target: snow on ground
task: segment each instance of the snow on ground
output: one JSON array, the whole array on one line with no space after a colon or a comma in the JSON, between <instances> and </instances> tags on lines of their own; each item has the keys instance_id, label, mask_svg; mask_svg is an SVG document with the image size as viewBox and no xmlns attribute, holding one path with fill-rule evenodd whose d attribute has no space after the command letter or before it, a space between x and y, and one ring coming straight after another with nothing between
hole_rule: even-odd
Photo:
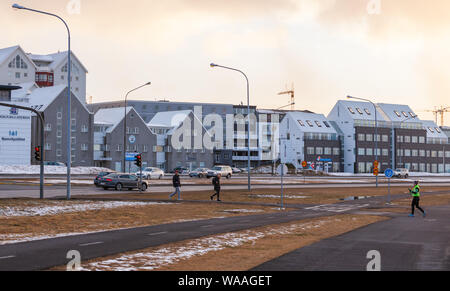
<instances>
[{"instance_id":1,"label":"snow on ground","mask_svg":"<svg viewBox=\"0 0 450 291\"><path fill-rule=\"evenodd\" d=\"M87 271L91 270L96 271L108 270L121 271L148 270L154 270L166 266L174 264L183 260L187 260L195 256L201 256L212 252L216 252L228 248L232 248L241 246L246 243L253 243L258 240L267 236L274 235L286 235L300 231L319 228L326 224L341 221L340 219L326 218L315 222L300 223L287 226L273 227L262 231L250 230L239 232L234 232L197 239L192 240L180 246L155 248L153 251L124 255L119 256L113 259L109 259L85 264L81 269Z\"/></svg>"},{"instance_id":2,"label":"snow on ground","mask_svg":"<svg viewBox=\"0 0 450 291\"><path fill-rule=\"evenodd\" d=\"M25 216L34 216L55 215L65 213L69 213L87 211L92 210L109 209L129 206L134 207L138 206L159 205L169 204L171 203L148 202L124 202L120 201L102 202L82 202L80 203L76 202L68 204L57 201L48 201L47 204L49 205L41 206L37 205L35 206L0 206L0 216L12 217Z\"/></svg>"},{"instance_id":3,"label":"snow on ground","mask_svg":"<svg viewBox=\"0 0 450 291\"><path fill-rule=\"evenodd\" d=\"M263 210L259 209L232 209L228 210L223 210L223 212L234 213L250 213L263 212Z\"/></svg>"},{"instance_id":4,"label":"snow on ground","mask_svg":"<svg viewBox=\"0 0 450 291\"><path fill-rule=\"evenodd\" d=\"M279 195L261 194L252 194L254 195L249 195L249 197L256 198L274 198L279 199L282 197ZM295 199L300 199L309 198L310 196L291 195L290 195L283 195L284 198Z\"/></svg>"},{"instance_id":5,"label":"snow on ground","mask_svg":"<svg viewBox=\"0 0 450 291\"><path fill-rule=\"evenodd\" d=\"M28 165L30 166L22 165L0 165L0 174L40 174L40 165ZM99 167L71 167L71 173L74 174L86 174L84 175L96 174L102 171L111 171L110 169ZM44 166L44 172L47 174L67 174L67 167L63 166Z\"/></svg>"}]
</instances>

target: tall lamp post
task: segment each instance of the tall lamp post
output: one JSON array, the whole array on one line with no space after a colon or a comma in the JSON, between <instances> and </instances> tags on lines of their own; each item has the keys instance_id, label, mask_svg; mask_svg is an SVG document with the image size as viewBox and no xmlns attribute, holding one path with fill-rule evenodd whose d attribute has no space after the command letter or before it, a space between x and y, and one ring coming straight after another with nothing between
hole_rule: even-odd
<instances>
[{"instance_id":1,"label":"tall lamp post","mask_svg":"<svg viewBox=\"0 0 450 291\"><path fill-rule=\"evenodd\" d=\"M416 115L409 117L405 119L400 122L400 128L401 128L403 123L411 119L414 119L418 116ZM399 158L399 164L401 168L402 160L402 156L400 153ZM399 150L401 150L401 143L399 143Z\"/></svg>"},{"instance_id":2,"label":"tall lamp post","mask_svg":"<svg viewBox=\"0 0 450 291\"><path fill-rule=\"evenodd\" d=\"M126 153L127 135L126 130L127 126L127 122L126 124L127 118L126 119L127 113L127 98L130 93L139 89L143 87L151 85L151 82L148 82L144 84L129 91L125 96L125 100L124 105L125 103L124 110L124 129L123 136L124 140L123 149L124 153L123 162L123 172L125 172L126 166Z\"/></svg>"},{"instance_id":3,"label":"tall lamp post","mask_svg":"<svg viewBox=\"0 0 450 291\"><path fill-rule=\"evenodd\" d=\"M69 200L71 197L71 40L70 31L68 26L66 22L59 16L55 14L50 13L25 7L18 4L13 4L12 7L16 9L28 10L29 11L47 15L52 16L57 18L63 22L67 30L68 36L68 50L67 55L68 63L67 61L68 73L68 77L67 79L68 83L67 87L68 92L67 101L67 191L66 198Z\"/></svg>"},{"instance_id":4,"label":"tall lamp post","mask_svg":"<svg viewBox=\"0 0 450 291\"><path fill-rule=\"evenodd\" d=\"M248 153L248 164L247 168L248 174L248 191L252 190L251 189L250 166L250 115L249 94L249 82L248 78L245 73L240 70L234 68L223 66L217 64L211 63L210 65L212 68L217 67L235 71L240 73L245 77L247 84L247 116L248 124L247 133L247 137L248 147L247 145Z\"/></svg>"},{"instance_id":5,"label":"tall lamp post","mask_svg":"<svg viewBox=\"0 0 450 291\"><path fill-rule=\"evenodd\" d=\"M347 98L351 99L355 99L365 101L370 103L373 105L375 114L375 160L378 161L378 126L377 113L377 109L375 103L368 99L360 98L359 97L347 96ZM378 175L376 175L376 187L378 187Z\"/></svg>"}]
</instances>

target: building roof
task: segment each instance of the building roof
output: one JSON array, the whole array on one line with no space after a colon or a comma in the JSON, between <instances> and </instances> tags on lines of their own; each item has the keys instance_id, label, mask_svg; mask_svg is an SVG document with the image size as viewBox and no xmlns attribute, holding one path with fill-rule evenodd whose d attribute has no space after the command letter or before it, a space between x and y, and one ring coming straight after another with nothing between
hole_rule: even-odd
<instances>
[{"instance_id":1,"label":"building roof","mask_svg":"<svg viewBox=\"0 0 450 291\"><path fill-rule=\"evenodd\" d=\"M31 53L27 54L33 61L37 61L49 63L48 66L49 69L54 71L61 63L66 61L67 59L67 51L63 52L60 52L46 55L42 55L32 54ZM87 73L88 71L86 68L80 61L73 52L72 50L71 53L71 57L75 58L76 60L82 67Z\"/></svg>"},{"instance_id":2,"label":"building roof","mask_svg":"<svg viewBox=\"0 0 450 291\"><path fill-rule=\"evenodd\" d=\"M94 124L110 125L112 126L105 131L107 132L112 132L117 126L124 118L125 114L125 108L123 107L119 107L115 108L109 108L101 109L97 111L94 116ZM126 109L126 115L128 115L132 110L140 117L134 110L133 107L129 106Z\"/></svg>"},{"instance_id":3,"label":"building roof","mask_svg":"<svg viewBox=\"0 0 450 291\"><path fill-rule=\"evenodd\" d=\"M10 59L14 52L18 51L19 49L36 69L36 65L35 64L29 56L23 50L19 45L17 45L15 46L9 47L1 49L0 50L0 65L1 65L6 61Z\"/></svg>"},{"instance_id":4,"label":"building roof","mask_svg":"<svg viewBox=\"0 0 450 291\"><path fill-rule=\"evenodd\" d=\"M348 100L338 100L338 104L345 108L345 112L353 119L358 120L375 120L375 109L373 105L369 102ZM385 113L381 110L379 106L377 106L377 121L389 121Z\"/></svg>"},{"instance_id":5,"label":"building roof","mask_svg":"<svg viewBox=\"0 0 450 291\"><path fill-rule=\"evenodd\" d=\"M160 127L169 128L171 129L176 128L187 118L192 111L190 110L183 110L179 111L174 111L158 112L147 125L149 127Z\"/></svg>"},{"instance_id":6,"label":"building roof","mask_svg":"<svg viewBox=\"0 0 450 291\"><path fill-rule=\"evenodd\" d=\"M296 120L295 124L300 130L304 132L321 133L332 133L336 134L336 131L329 120L322 114L320 114L305 112L295 111L297 112L287 112L286 117Z\"/></svg>"},{"instance_id":7,"label":"building roof","mask_svg":"<svg viewBox=\"0 0 450 291\"><path fill-rule=\"evenodd\" d=\"M57 85L57 86L38 88L34 90L28 95L29 101L30 106L38 111L45 111L48 106L63 92L66 87L65 85Z\"/></svg>"},{"instance_id":8,"label":"building roof","mask_svg":"<svg viewBox=\"0 0 450 291\"><path fill-rule=\"evenodd\" d=\"M17 85L21 87L21 88L17 90L12 91L11 94L11 98L14 99L19 99L27 97L31 94L32 91L40 87L38 86L37 86L35 82L28 82L26 83L21 83Z\"/></svg>"},{"instance_id":9,"label":"building roof","mask_svg":"<svg viewBox=\"0 0 450 291\"><path fill-rule=\"evenodd\" d=\"M434 121L430 120L422 120L421 122L423 125L427 133L427 138L440 138L447 139L448 137L443 131Z\"/></svg>"},{"instance_id":10,"label":"building roof","mask_svg":"<svg viewBox=\"0 0 450 291\"><path fill-rule=\"evenodd\" d=\"M378 103L378 107L381 108L391 121L396 122L403 122L401 121L410 122L420 122L420 119L418 117L414 118L411 117L416 116L417 116L411 108L407 105L398 104L394 104ZM404 121L408 118L411 118L406 121Z\"/></svg>"}]
</instances>

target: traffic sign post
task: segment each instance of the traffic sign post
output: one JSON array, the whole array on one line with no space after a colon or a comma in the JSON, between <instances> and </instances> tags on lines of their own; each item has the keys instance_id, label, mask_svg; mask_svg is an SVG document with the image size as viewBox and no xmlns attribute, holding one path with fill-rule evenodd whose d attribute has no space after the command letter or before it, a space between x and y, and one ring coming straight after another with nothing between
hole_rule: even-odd
<instances>
[{"instance_id":1,"label":"traffic sign post","mask_svg":"<svg viewBox=\"0 0 450 291\"><path fill-rule=\"evenodd\" d=\"M284 172L287 172L288 170L287 166L284 164L280 164L277 168L277 172L280 174L281 178L281 209L284 209L283 200L283 180Z\"/></svg>"},{"instance_id":2,"label":"traffic sign post","mask_svg":"<svg viewBox=\"0 0 450 291\"><path fill-rule=\"evenodd\" d=\"M386 204L391 204L390 189L390 180L394 174L394 171L392 169L388 168L389 169L386 169L384 173L386 177L387 179L388 177L388 203Z\"/></svg>"},{"instance_id":3,"label":"traffic sign post","mask_svg":"<svg viewBox=\"0 0 450 291\"><path fill-rule=\"evenodd\" d=\"M303 161L302 164L303 170L304 184L306 183L306 179L305 170L306 169L308 165L307 161Z\"/></svg>"}]
</instances>

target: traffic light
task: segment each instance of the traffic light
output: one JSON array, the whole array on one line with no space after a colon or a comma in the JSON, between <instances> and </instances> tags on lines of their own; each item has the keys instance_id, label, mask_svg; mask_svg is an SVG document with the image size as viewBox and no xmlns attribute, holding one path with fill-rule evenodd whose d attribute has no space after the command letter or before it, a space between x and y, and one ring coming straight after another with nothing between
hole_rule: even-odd
<instances>
[{"instance_id":1,"label":"traffic light","mask_svg":"<svg viewBox=\"0 0 450 291\"><path fill-rule=\"evenodd\" d=\"M137 154L135 157L135 165L139 167L143 166L142 165L142 158L141 154Z\"/></svg>"},{"instance_id":2,"label":"traffic light","mask_svg":"<svg viewBox=\"0 0 450 291\"><path fill-rule=\"evenodd\" d=\"M36 147L35 148L35 158L37 161L41 161L41 148L42 147L38 146Z\"/></svg>"}]
</instances>

